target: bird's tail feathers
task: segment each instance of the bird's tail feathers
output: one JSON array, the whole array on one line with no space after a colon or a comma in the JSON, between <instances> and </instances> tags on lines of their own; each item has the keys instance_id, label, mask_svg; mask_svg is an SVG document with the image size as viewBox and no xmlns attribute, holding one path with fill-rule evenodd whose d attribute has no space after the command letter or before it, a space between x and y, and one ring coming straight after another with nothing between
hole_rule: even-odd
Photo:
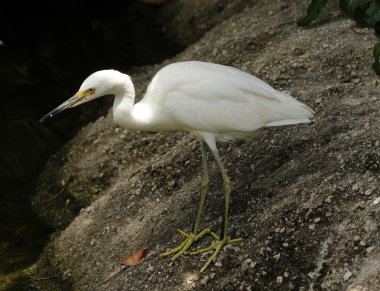
<instances>
[{"instance_id":1,"label":"bird's tail feathers","mask_svg":"<svg viewBox=\"0 0 380 291\"><path fill-rule=\"evenodd\" d=\"M265 124L265 127L274 126L278 126L295 124L304 123L309 123L315 112L312 108L300 102L289 95L285 94L282 92L278 92L278 96L281 103L279 115L278 116L282 116L282 118L278 120L271 121Z\"/></svg>"},{"instance_id":2,"label":"bird's tail feathers","mask_svg":"<svg viewBox=\"0 0 380 291\"><path fill-rule=\"evenodd\" d=\"M308 118L303 118L305 119L290 119L277 121L271 122L265 124L265 127L278 126L289 125L303 123L308 123L312 121Z\"/></svg>"}]
</instances>

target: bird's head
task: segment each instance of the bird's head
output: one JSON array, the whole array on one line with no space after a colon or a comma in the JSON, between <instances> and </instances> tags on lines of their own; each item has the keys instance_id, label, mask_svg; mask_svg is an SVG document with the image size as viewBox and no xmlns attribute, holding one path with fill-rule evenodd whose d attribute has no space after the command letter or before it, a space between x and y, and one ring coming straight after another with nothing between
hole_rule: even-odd
<instances>
[{"instance_id":1,"label":"bird's head","mask_svg":"<svg viewBox=\"0 0 380 291\"><path fill-rule=\"evenodd\" d=\"M115 70L102 70L94 73L87 77L80 87L78 92L73 96L41 118L39 122L43 122L47 119L50 118L67 109L72 108L79 105L103 96L112 95L117 94L118 90L126 84L126 79L129 79L129 76Z\"/></svg>"}]
</instances>

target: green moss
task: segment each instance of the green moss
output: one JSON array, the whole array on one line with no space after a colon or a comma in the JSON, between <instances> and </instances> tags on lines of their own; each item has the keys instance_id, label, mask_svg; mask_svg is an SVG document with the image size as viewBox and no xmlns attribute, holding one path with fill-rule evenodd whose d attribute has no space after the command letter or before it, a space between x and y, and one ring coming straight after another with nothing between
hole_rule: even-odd
<instances>
[{"instance_id":1,"label":"green moss","mask_svg":"<svg viewBox=\"0 0 380 291\"><path fill-rule=\"evenodd\" d=\"M17 271L6 275L0 275L0 290L5 291L13 291L26 290L30 290L31 276L32 268L33 270L34 266L33 264L32 266L26 269L20 270Z\"/></svg>"}]
</instances>

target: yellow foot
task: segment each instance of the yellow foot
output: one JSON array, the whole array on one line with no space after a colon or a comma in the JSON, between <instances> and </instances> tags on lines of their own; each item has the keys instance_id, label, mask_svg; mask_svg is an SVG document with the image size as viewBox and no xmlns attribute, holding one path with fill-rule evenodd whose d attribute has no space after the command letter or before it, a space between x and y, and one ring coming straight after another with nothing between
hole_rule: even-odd
<instances>
[{"instance_id":1,"label":"yellow foot","mask_svg":"<svg viewBox=\"0 0 380 291\"><path fill-rule=\"evenodd\" d=\"M244 238L230 239L224 238L226 239L221 240L217 239L220 240L216 243L206 248L195 251L190 253L190 255L194 255L209 251L214 250L214 252L200 271L201 272L203 272L208 268L212 261L214 261L220 252L223 246L230 244L241 242L243 239Z\"/></svg>"},{"instance_id":2,"label":"yellow foot","mask_svg":"<svg viewBox=\"0 0 380 291\"><path fill-rule=\"evenodd\" d=\"M197 241L203 237L207 234L211 234L215 239L220 240L219 236L213 232L209 229L205 229L199 233L198 234L190 233L191 234L186 233L181 230L177 229L178 232L186 238L178 247L171 250L167 252L160 254L160 257L164 257L169 256L173 254L176 254L171 258L173 262L174 261L178 258L186 251L187 251L192 244Z\"/></svg>"}]
</instances>

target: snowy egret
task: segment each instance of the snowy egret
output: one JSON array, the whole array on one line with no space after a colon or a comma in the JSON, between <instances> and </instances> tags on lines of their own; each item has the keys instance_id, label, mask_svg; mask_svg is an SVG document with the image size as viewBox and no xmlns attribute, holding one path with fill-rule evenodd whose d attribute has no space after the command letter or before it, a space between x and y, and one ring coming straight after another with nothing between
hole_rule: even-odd
<instances>
[{"instance_id":1,"label":"snowy egret","mask_svg":"<svg viewBox=\"0 0 380 291\"><path fill-rule=\"evenodd\" d=\"M231 191L230 180L221 161L216 144L219 141L231 141L253 135L261 128L310 122L314 112L311 108L296 100L292 97L276 90L263 81L238 69L232 67L216 64L194 61L172 63L161 69L154 77L148 87L144 98L139 102L135 104L135 91L131 78L127 75L115 70L104 70L93 73L82 84L79 90L75 95L43 117L40 122L64 110L106 95L114 95L113 115L115 122L121 126L132 130L147 131L188 131L199 138L202 158L203 177L201 181L200 200L191 233L178 230L185 238L179 246L161 255L163 257L173 255L172 260L178 259L192 244L209 233L218 241L207 248L189 253L196 254L209 251L214 251L201 270L204 271L218 255L224 245L240 242L242 238L229 239L228 234L228 215ZM225 208L220 236L208 229L199 230L200 220L204 207L209 185L209 178L205 147L205 143L209 147L217 163L223 178L225 190Z\"/></svg>"}]
</instances>

